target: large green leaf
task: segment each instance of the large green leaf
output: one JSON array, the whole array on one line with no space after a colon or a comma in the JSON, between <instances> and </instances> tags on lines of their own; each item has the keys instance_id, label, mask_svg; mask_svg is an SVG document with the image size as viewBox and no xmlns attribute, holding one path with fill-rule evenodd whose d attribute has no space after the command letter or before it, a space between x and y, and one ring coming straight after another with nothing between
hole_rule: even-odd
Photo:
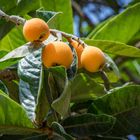
<instances>
[{"instance_id":1,"label":"large green leaf","mask_svg":"<svg viewBox=\"0 0 140 140\"><path fill-rule=\"evenodd\" d=\"M81 137L81 138L89 136L94 136L104 134L108 132L110 130L111 130L116 120L114 117L107 115L95 115L88 113L85 114L73 116L71 116L67 118L63 121L62 122L63 125L66 131L76 137Z\"/></svg>"},{"instance_id":2,"label":"large green leaf","mask_svg":"<svg viewBox=\"0 0 140 140\"><path fill-rule=\"evenodd\" d=\"M93 39L110 40L117 41L125 43L129 42L129 40L133 38L133 37L140 29L140 11L140 3L138 3L126 9L125 11L118 15L114 17L108 22L99 30L92 36L92 40Z\"/></svg>"},{"instance_id":3,"label":"large green leaf","mask_svg":"<svg viewBox=\"0 0 140 140\"><path fill-rule=\"evenodd\" d=\"M87 37L88 38L92 38L96 32L97 32L106 24L113 18L111 17L106 20L98 24L94 29Z\"/></svg>"},{"instance_id":4,"label":"large green leaf","mask_svg":"<svg viewBox=\"0 0 140 140\"><path fill-rule=\"evenodd\" d=\"M105 91L103 85L98 84L95 80L94 82L94 79L90 78L87 74L81 73L82 74L77 74L71 82L71 91L72 89L71 93L72 91L71 100L74 101L79 102L91 99L94 99L105 94Z\"/></svg>"},{"instance_id":5,"label":"large green leaf","mask_svg":"<svg viewBox=\"0 0 140 140\"><path fill-rule=\"evenodd\" d=\"M57 16L57 19L54 20L54 22L51 22L51 26L49 27L54 28L70 33L73 33L73 23L72 12L71 1L69 0L59 0L59 2L55 0L51 0L45 1L47 0L41 0L41 6L45 8L46 10L58 12L62 12L63 13ZM63 24L62 22L63 20Z\"/></svg>"},{"instance_id":6,"label":"large green leaf","mask_svg":"<svg viewBox=\"0 0 140 140\"><path fill-rule=\"evenodd\" d=\"M1 113L0 118L0 133L3 134L28 134L36 132L37 131L31 128L35 128L34 127L32 123L27 116L25 110L18 104L11 99L4 93L0 90L0 115Z\"/></svg>"},{"instance_id":7,"label":"large green leaf","mask_svg":"<svg viewBox=\"0 0 140 140\"><path fill-rule=\"evenodd\" d=\"M108 114L113 116L117 118L116 122L113 128L109 133L111 135L121 136L125 136L131 134L135 134L139 133L140 127L140 109L139 111L140 105L140 86L136 85L129 85L131 86L127 86L114 89L104 96L99 98L93 102L92 106L89 108L89 112L91 112L95 114Z\"/></svg>"},{"instance_id":8,"label":"large green leaf","mask_svg":"<svg viewBox=\"0 0 140 140\"><path fill-rule=\"evenodd\" d=\"M9 1L9 3L8 3L8 0L3 1L3 0L0 0L1 8L3 11L7 11L9 10L12 8L17 4L17 0L11 0L11 1ZM8 4L7 3L8 3Z\"/></svg>"},{"instance_id":9,"label":"large green leaf","mask_svg":"<svg viewBox=\"0 0 140 140\"><path fill-rule=\"evenodd\" d=\"M133 37L130 41L129 39L128 45L129 44L135 45L138 41L139 43L140 37L140 29Z\"/></svg>"},{"instance_id":10,"label":"large green leaf","mask_svg":"<svg viewBox=\"0 0 140 140\"><path fill-rule=\"evenodd\" d=\"M21 25L20 27L16 27L11 30L10 33L7 34L0 42L0 50L10 51L22 45L26 42L23 36L22 29Z\"/></svg>"},{"instance_id":11,"label":"large green leaf","mask_svg":"<svg viewBox=\"0 0 140 140\"><path fill-rule=\"evenodd\" d=\"M42 48L40 48L40 49L33 52L28 55L24 58L19 61L18 69L18 73L20 80L19 88L20 94L20 100L22 104L26 110L28 114L31 119L34 119L35 114L34 113L35 108L37 99L37 97L39 89L40 74L41 70L41 56Z\"/></svg>"},{"instance_id":12,"label":"large green leaf","mask_svg":"<svg viewBox=\"0 0 140 140\"><path fill-rule=\"evenodd\" d=\"M129 45L124 44L124 43L114 41L102 40L87 39L83 39L85 42L86 43L89 45L95 46L98 47L105 52L112 54L124 56L133 57L140 57L140 49L137 48Z\"/></svg>"}]
</instances>

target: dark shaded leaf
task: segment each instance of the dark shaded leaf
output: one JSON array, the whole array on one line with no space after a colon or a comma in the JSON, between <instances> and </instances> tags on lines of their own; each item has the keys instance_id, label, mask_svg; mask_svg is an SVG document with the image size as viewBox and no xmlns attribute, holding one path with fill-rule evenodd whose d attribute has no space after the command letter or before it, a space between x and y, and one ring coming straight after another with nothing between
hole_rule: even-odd
<instances>
[{"instance_id":1,"label":"dark shaded leaf","mask_svg":"<svg viewBox=\"0 0 140 140\"><path fill-rule=\"evenodd\" d=\"M105 134L106 133L110 130L111 130L116 120L114 117L107 115L95 115L88 113L86 114L84 114L75 116L71 116L65 119L62 123L66 131L72 135L76 137L81 137L81 138L89 136L93 136L101 134Z\"/></svg>"},{"instance_id":2,"label":"dark shaded leaf","mask_svg":"<svg viewBox=\"0 0 140 140\"><path fill-rule=\"evenodd\" d=\"M51 127L52 127L53 130L61 136L65 138L67 140L73 140L75 139L71 137L73 136L71 136L65 132L64 128L58 123L57 122L53 122Z\"/></svg>"},{"instance_id":3,"label":"dark shaded leaf","mask_svg":"<svg viewBox=\"0 0 140 140\"><path fill-rule=\"evenodd\" d=\"M67 75L65 67L59 66L55 67L52 67L47 70L52 74L54 81L55 86L57 90L59 97L61 95L65 87L65 84L67 80Z\"/></svg>"},{"instance_id":4,"label":"dark shaded leaf","mask_svg":"<svg viewBox=\"0 0 140 140\"><path fill-rule=\"evenodd\" d=\"M61 116L66 117L64 116L68 115L69 108L70 104L71 94L71 83L67 81L65 85L65 86L64 90L60 96L60 97L53 101L52 105L51 105L55 111L61 115Z\"/></svg>"},{"instance_id":5,"label":"dark shaded leaf","mask_svg":"<svg viewBox=\"0 0 140 140\"><path fill-rule=\"evenodd\" d=\"M140 113L139 109L140 105L140 86L136 85L128 85L130 86L126 86L118 88L112 90L106 95L95 100L91 107L89 108L89 112L91 112L95 114L108 114L113 116L117 118L117 120L113 128L109 133L110 135L117 136L125 136L131 134L135 134L139 133L140 127Z\"/></svg>"},{"instance_id":6,"label":"dark shaded leaf","mask_svg":"<svg viewBox=\"0 0 140 140\"><path fill-rule=\"evenodd\" d=\"M35 122L39 125L41 126L42 124L45 120L50 109L50 105L48 100L47 98L47 94L50 94L49 89L47 91L45 90L47 85L46 86L44 81L47 80L48 77L45 77L43 67L42 65L40 74L39 87L38 92L37 101L35 109Z\"/></svg>"}]
</instances>

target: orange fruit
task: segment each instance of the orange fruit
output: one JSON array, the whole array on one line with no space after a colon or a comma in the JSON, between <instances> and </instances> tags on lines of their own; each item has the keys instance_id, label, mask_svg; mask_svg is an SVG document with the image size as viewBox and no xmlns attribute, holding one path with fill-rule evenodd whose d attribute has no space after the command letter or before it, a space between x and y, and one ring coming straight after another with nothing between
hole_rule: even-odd
<instances>
[{"instance_id":1,"label":"orange fruit","mask_svg":"<svg viewBox=\"0 0 140 140\"><path fill-rule=\"evenodd\" d=\"M81 61L81 55L83 51L84 48L83 47L81 44L78 44L80 43L74 40L73 39L70 43L72 47L73 46L75 49L77 54L78 60L78 68L82 68Z\"/></svg>"},{"instance_id":2,"label":"orange fruit","mask_svg":"<svg viewBox=\"0 0 140 140\"><path fill-rule=\"evenodd\" d=\"M66 43L59 41L54 41L56 42L52 42L48 44L43 48L42 55L42 61L45 67L46 66L48 68L54 66L61 65L67 67L65 68L69 68L73 60L73 56L72 52L70 48Z\"/></svg>"},{"instance_id":3,"label":"orange fruit","mask_svg":"<svg viewBox=\"0 0 140 140\"><path fill-rule=\"evenodd\" d=\"M104 64L105 62L105 56L104 54L99 48L91 46L86 46L88 47L85 47L82 53L81 58L81 63L84 68L88 71L91 72L95 72L99 71Z\"/></svg>"},{"instance_id":4,"label":"orange fruit","mask_svg":"<svg viewBox=\"0 0 140 140\"><path fill-rule=\"evenodd\" d=\"M30 42L37 41L43 41L48 38L48 37L50 33L49 28L46 22L41 19L37 18L33 18L31 19L26 21L23 27L23 34L27 41L32 41Z\"/></svg>"}]
</instances>

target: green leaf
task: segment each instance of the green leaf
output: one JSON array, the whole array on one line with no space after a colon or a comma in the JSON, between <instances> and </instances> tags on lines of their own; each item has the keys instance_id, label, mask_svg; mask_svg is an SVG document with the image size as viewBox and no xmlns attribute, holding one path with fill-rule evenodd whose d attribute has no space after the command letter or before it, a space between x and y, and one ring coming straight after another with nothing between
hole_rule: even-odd
<instances>
[{"instance_id":1,"label":"green leaf","mask_svg":"<svg viewBox=\"0 0 140 140\"><path fill-rule=\"evenodd\" d=\"M97 32L110 21L113 17L111 17L106 20L98 24L93 30L87 37L87 39L89 39L93 37L96 32Z\"/></svg>"},{"instance_id":2,"label":"green leaf","mask_svg":"<svg viewBox=\"0 0 140 140\"><path fill-rule=\"evenodd\" d=\"M113 128L109 133L110 134L114 136L125 136L131 134L135 134L139 133L140 127L140 119L139 121L140 115L140 110L139 112L140 104L140 86L136 85L129 85L131 86L126 86L114 89L104 96L99 98L93 102L92 106L89 109L90 114L91 112L95 114L108 114L113 116L117 118L117 120Z\"/></svg>"},{"instance_id":3,"label":"green leaf","mask_svg":"<svg viewBox=\"0 0 140 140\"><path fill-rule=\"evenodd\" d=\"M55 20L53 19L59 14L63 14L60 12L47 11L43 10L37 10L36 13L38 17L42 19L48 23L48 25L51 25L51 20Z\"/></svg>"},{"instance_id":4,"label":"green leaf","mask_svg":"<svg viewBox=\"0 0 140 140\"><path fill-rule=\"evenodd\" d=\"M17 63L22 57L24 57L30 53L31 49L28 47L31 46L31 45L32 44L28 43L24 45L15 49L12 51L6 54L4 57L0 58L0 69L4 69L12 65Z\"/></svg>"},{"instance_id":5,"label":"green leaf","mask_svg":"<svg viewBox=\"0 0 140 140\"><path fill-rule=\"evenodd\" d=\"M49 11L62 12L63 14L57 16L53 22L51 22L51 26L49 27L64 31L69 33L73 33L73 19L72 12L71 1L69 0L59 0L59 2L55 0L50 0L46 2L46 0L41 0L41 6L45 8L43 9L47 9ZM62 22L63 20L63 24Z\"/></svg>"},{"instance_id":6,"label":"green leaf","mask_svg":"<svg viewBox=\"0 0 140 140\"><path fill-rule=\"evenodd\" d=\"M35 120L36 124L40 125L40 127L45 120L48 113L50 109L50 105L48 100L47 98L47 94L50 94L50 91L47 83L47 86L44 81L45 81L49 78L44 76L47 76L44 74L43 65L41 68L40 78L39 85L37 100L37 103L35 109ZM47 90L44 89L48 88L47 89Z\"/></svg>"},{"instance_id":7,"label":"green leaf","mask_svg":"<svg viewBox=\"0 0 140 140\"><path fill-rule=\"evenodd\" d=\"M129 44L135 45L138 41L139 43L140 37L140 29L133 37L130 41L129 39L128 45Z\"/></svg>"},{"instance_id":8,"label":"green leaf","mask_svg":"<svg viewBox=\"0 0 140 140\"><path fill-rule=\"evenodd\" d=\"M116 120L114 117L107 115L95 115L88 113L85 114L73 116L71 116L67 118L63 121L62 122L63 127L64 125L65 130L73 136L80 138L86 137L88 136L92 136L104 134L108 132L110 130L111 130Z\"/></svg>"},{"instance_id":9,"label":"green leaf","mask_svg":"<svg viewBox=\"0 0 140 140\"><path fill-rule=\"evenodd\" d=\"M39 1L35 0L29 0L31 1L25 0L18 0L15 6L15 8L14 6L11 10L10 8L10 14L14 14L15 15L16 14L17 16L17 14L21 16L23 16L31 11L33 11L38 8L39 8Z\"/></svg>"},{"instance_id":10,"label":"green leaf","mask_svg":"<svg viewBox=\"0 0 140 140\"><path fill-rule=\"evenodd\" d=\"M2 50L0 52L0 59L9 52Z\"/></svg>"},{"instance_id":11,"label":"green leaf","mask_svg":"<svg viewBox=\"0 0 140 140\"><path fill-rule=\"evenodd\" d=\"M33 129L34 127L32 123L27 116L26 113L22 107L11 99L4 93L0 90L0 115L1 113L0 118L0 133L3 134L28 134L36 132L37 131Z\"/></svg>"},{"instance_id":12,"label":"green leaf","mask_svg":"<svg viewBox=\"0 0 140 140\"><path fill-rule=\"evenodd\" d=\"M5 84L0 80L0 91L1 89L4 93L8 94L8 90Z\"/></svg>"},{"instance_id":13,"label":"green leaf","mask_svg":"<svg viewBox=\"0 0 140 140\"><path fill-rule=\"evenodd\" d=\"M138 3L126 9L125 11L118 15L114 17L106 24L92 36L92 39L108 40L117 41L125 43L128 43L130 39L132 39L135 34L140 30L140 12L140 3Z\"/></svg>"},{"instance_id":14,"label":"green leaf","mask_svg":"<svg viewBox=\"0 0 140 140\"><path fill-rule=\"evenodd\" d=\"M105 94L105 91L103 85L96 83L96 81L95 81L86 74L82 73L81 74L77 74L71 82L71 89L72 91L71 100L75 102L79 102L91 99L94 99Z\"/></svg>"},{"instance_id":15,"label":"green leaf","mask_svg":"<svg viewBox=\"0 0 140 140\"><path fill-rule=\"evenodd\" d=\"M59 114L63 116L67 114L68 109L70 100L70 97L69 97L71 94L69 90L70 87L67 85L68 81L67 80L67 76L66 69L64 67L60 66L55 66L57 67L53 67L46 69L45 70L45 79L49 79L47 80L45 80L45 85L49 87L45 87L47 95L49 102L54 110L59 113ZM64 106L65 104L65 108L63 109L62 110L62 106Z\"/></svg>"},{"instance_id":16,"label":"green leaf","mask_svg":"<svg viewBox=\"0 0 140 140\"><path fill-rule=\"evenodd\" d=\"M63 117L66 117L64 116L68 115L69 108L70 106L71 92L71 83L67 81L65 85L65 86L64 90L60 96L60 97L53 101L52 105L51 105L53 109Z\"/></svg>"},{"instance_id":17,"label":"green leaf","mask_svg":"<svg viewBox=\"0 0 140 140\"><path fill-rule=\"evenodd\" d=\"M56 89L58 93L58 95L59 97L62 93L65 87L65 84L67 80L67 75L65 67L59 66L54 67L48 68L48 71L51 73L54 80L54 82Z\"/></svg>"},{"instance_id":18,"label":"green leaf","mask_svg":"<svg viewBox=\"0 0 140 140\"><path fill-rule=\"evenodd\" d=\"M104 52L113 54L118 55L132 57L140 57L140 49L137 48L133 46L127 45L126 44L114 41L102 40L87 39L83 39L85 42L86 43L89 45L98 47L99 48L104 51Z\"/></svg>"},{"instance_id":19,"label":"green leaf","mask_svg":"<svg viewBox=\"0 0 140 140\"><path fill-rule=\"evenodd\" d=\"M0 0L1 8L3 11L7 11L14 7L16 5L17 1L18 0L13 0L9 1L9 3L7 5L8 0L2 1L4 0Z\"/></svg>"},{"instance_id":20,"label":"green leaf","mask_svg":"<svg viewBox=\"0 0 140 140\"><path fill-rule=\"evenodd\" d=\"M67 140L73 140L75 139L71 137L73 136L71 136L65 132L64 128L58 123L57 122L53 122L51 128L52 126L52 128L55 132L61 136L62 136Z\"/></svg>"},{"instance_id":21,"label":"green leaf","mask_svg":"<svg viewBox=\"0 0 140 140\"><path fill-rule=\"evenodd\" d=\"M41 56L42 48L40 48L40 49L33 52L28 55L24 58L19 61L18 69L18 73L20 80L19 90L20 92L20 100L22 104L26 110L28 114L31 119L34 119L34 112L37 99L37 97L39 89L40 74L41 70L42 63L41 62Z\"/></svg>"},{"instance_id":22,"label":"green leaf","mask_svg":"<svg viewBox=\"0 0 140 140\"><path fill-rule=\"evenodd\" d=\"M23 36L21 25L20 27L16 27L11 30L10 33L7 34L0 42L0 50L10 51L24 44L25 44L26 41L25 40Z\"/></svg>"},{"instance_id":23,"label":"green leaf","mask_svg":"<svg viewBox=\"0 0 140 140\"><path fill-rule=\"evenodd\" d=\"M10 98L19 103L19 89L18 84L14 81L10 81L10 82L6 80L2 80L6 87Z\"/></svg>"}]
</instances>

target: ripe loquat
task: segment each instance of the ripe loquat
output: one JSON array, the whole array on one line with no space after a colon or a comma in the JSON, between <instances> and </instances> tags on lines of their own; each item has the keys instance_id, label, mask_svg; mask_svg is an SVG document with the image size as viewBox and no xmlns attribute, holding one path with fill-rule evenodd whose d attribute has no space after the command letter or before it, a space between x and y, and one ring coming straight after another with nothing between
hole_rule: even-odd
<instances>
[{"instance_id":1,"label":"ripe loquat","mask_svg":"<svg viewBox=\"0 0 140 140\"><path fill-rule=\"evenodd\" d=\"M49 28L46 22L41 19L37 18L33 18L31 19L26 21L23 27L23 34L27 41L32 41L30 42L37 41L43 41L48 38L48 37L50 33Z\"/></svg>"},{"instance_id":2,"label":"ripe loquat","mask_svg":"<svg viewBox=\"0 0 140 140\"><path fill-rule=\"evenodd\" d=\"M78 68L82 68L81 61L81 55L83 51L84 48L83 47L81 44L78 44L80 43L74 40L73 39L70 43L72 47L73 46L75 49L77 54L78 60Z\"/></svg>"},{"instance_id":3,"label":"ripe loquat","mask_svg":"<svg viewBox=\"0 0 140 140\"><path fill-rule=\"evenodd\" d=\"M54 66L61 65L67 67L65 68L69 68L73 60L73 56L72 52L70 48L66 43L59 41L56 41L52 42L48 44L43 48L42 55L42 61L45 67L46 66L48 68Z\"/></svg>"},{"instance_id":4,"label":"ripe loquat","mask_svg":"<svg viewBox=\"0 0 140 140\"><path fill-rule=\"evenodd\" d=\"M99 48L91 46L88 46L85 48L84 49L81 56L81 63L82 65L87 71L91 72L95 72L99 71L102 66L104 65L105 61L105 56L104 54Z\"/></svg>"}]
</instances>

